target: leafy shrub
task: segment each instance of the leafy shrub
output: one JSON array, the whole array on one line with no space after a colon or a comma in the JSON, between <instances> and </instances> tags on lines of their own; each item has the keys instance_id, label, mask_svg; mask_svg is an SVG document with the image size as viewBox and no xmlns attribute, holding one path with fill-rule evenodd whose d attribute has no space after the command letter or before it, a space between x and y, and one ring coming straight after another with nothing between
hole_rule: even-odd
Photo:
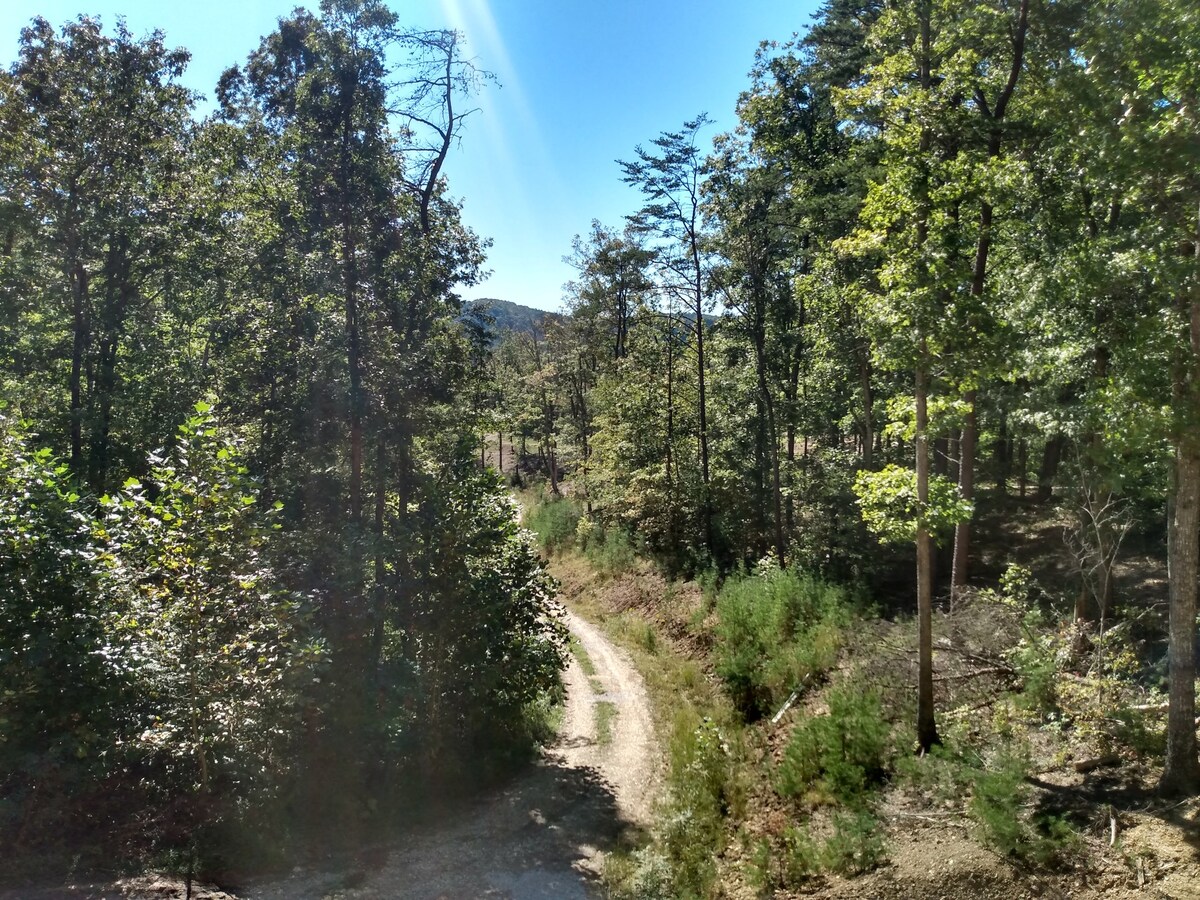
<instances>
[{"instance_id":1,"label":"leafy shrub","mask_svg":"<svg viewBox=\"0 0 1200 900\"><path fill-rule=\"evenodd\" d=\"M850 618L845 591L811 576L794 570L769 569L758 575L732 577L725 583L717 597L716 668L737 708L750 718L761 716L783 702L790 692L833 666L842 641L841 633Z\"/></svg>"},{"instance_id":2,"label":"leafy shrub","mask_svg":"<svg viewBox=\"0 0 1200 900\"><path fill-rule=\"evenodd\" d=\"M722 849L726 816L734 802L733 768L725 735L712 719L705 718L697 722L696 714L689 709L680 712L675 721L671 741L666 800L652 844L628 857L619 857L606 867L605 874L613 896L635 900L655 898L699 898L708 896L717 874L715 859Z\"/></svg>"},{"instance_id":3,"label":"leafy shrub","mask_svg":"<svg viewBox=\"0 0 1200 900\"><path fill-rule=\"evenodd\" d=\"M785 830L777 886L783 888L796 887L812 876L824 872L834 872L845 875L856 875L874 868L883 859L884 843L878 818L862 808L837 813L833 816L830 829L822 839L814 834L811 826L791 826Z\"/></svg>"},{"instance_id":4,"label":"leafy shrub","mask_svg":"<svg viewBox=\"0 0 1200 900\"><path fill-rule=\"evenodd\" d=\"M110 649L106 632L108 612L97 596L98 566L93 505L73 491L68 470L47 450L35 448L17 425L0 414L0 842L12 850L0 864L0 872L19 863L31 845L66 840L82 820L72 801L113 770L109 751L114 746L131 699L129 677Z\"/></svg>"},{"instance_id":5,"label":"leafy shrub","mask_svg":"<svg viewBox=\"0 0 1200 900\"><path fill-rule=\"evenodd\" d=\"M885 765L890 727L883 717L879 692L850 681L844 681L830 689L828 698L829 714L804 719L793 730L779 768L778 787L782 796L795 797L815 789L820 794L839 802L854 803L861 797L869 783L881 776Z\"/></svg>"},{"instance_id":6,"label":"leafy shrub","mask_svg":"<svg viewBox=\"0 0 1200 900\"><path fill-rule=\"evenodd\" d=\"M138 821L120 839L140 842L152 836L165 851L188 844L193 858L199 838L213 835L219 825L249 814L263 815L264 801L276 795L291 762L290 742L299 725L302 689L322 662L323 647L310 636L303 599L283 590L264 553L272 513L259 508L256 485L239 461L237 444L220 436L205 404L198 404L171 450L151 456L147 484L131 479L111 497L82 498L69 487L67 470L45 450L29 451L20 435L0 420L0 581L7 591L0 612L0 757L3 795L17 800L8 812L31 843L66 835L43 833L57 815L81 823L120 819Z\"/></svg>"},{"instance_id":7,"label":"leafy shrub","mask_svg":"<svg viewBox=\"0 0 1200 900\"><path fill-rule=\"evenodd\" d=\"M421 577L408 586L405 607L395 609L385 657L410 671L410 683L398 682L383 717L396 724L397 755L406 751L406 741L417 740L427 763L439 769L455 754L464 754L477 769L479 759L526 755L532 748L538 719L543 716L546 692L555 697L566 658L566 628L550 608L556 585L515 519L512 501L493 476L474 468L472 459L463 458L443 468L421 501L420 539L409 565ZM551 510L570 509L569 502L561 499L550 503Z\"/></svg>"},{"instance_id":8,"label":"leafy shrub","mask_svg":"<svg viewBox=\"0 0 1200 900\"><path fill-rule=\"evenodd\" d=\"M674 878L671 863L659 849L653 846L640 849L631 854L609 853L604 858L604 881L610 887L608 896L621 900L661 900L661 898L677 896L674 892Z\"/></svg>"},{"instance_id":9,"label":"leafy shrub","mask_svg":"<svg viewBox=\"0 0 1200 900\"><path fill-rule=\"evenodd\" d=\"M978 767L970 763L953 749L955 744L947 733L943 733L944 744L932 747L929 753L921 756L902 754L894 762L894 772L897 781L907 784L933 802L939 804L949 801L958 801L969 792L978 772Z\"/></svg>"},{"instance_id":10,"label":"leafy shrub","mask_svg":"<svg viewBox=\"0 0 1200 900\"><path fill-rule=\"evenodd\" d=\"M581 516L581 512L577 504L569 498L548 496L543 491L527 504L525 515L525 525L536 534L539 548L546 554L553 554L573 545Z\"/></svg>"},{"instance_id":11,"label":"leafy shrub","mask_svg":"<svg viewBox=\"0 0 1200 900\"><path fill-rule=\"evenodd\" d=\"M616 528L603 528L593 525L586 533L585 538L579 543L586 556L600 574L608 578L630 570L636 562L636 552L629 535L623 530ZM580 519L581 524L588 520Z\"/></svg>"},{"instance_id":12,"label":"leafy shrub","mask_svg":"<svg viewBox=\"0 0 1200 900\"><path fill-rule=\"evenodd\" d=\"M906 543L913 541L919 528L925 527L936 539L951 530L957 524L970 518L973 508L971 501L963 499L956 484L944 476L932 475L929 479L928 499L923 508L917 497L916 474L912 469L891 464L878 471L862 470L857 475L854 488L866 527L885 542Z\"/></svg>"},{"instance_id":13,"label":"leafy shrub","mask_svg":"<svg viewBox=\"0 0 1200 900\"><path fill-rule=\"evenodd\" d=\"M676 893L671 896L703 895L716 876L714 857L721 847L724 829L724 816L727 809L726 790L730 780L730 761L723 734L712 720L706 718L694 727L689 727L689 716L684 715L676 722L670 750L669 797L661 838L667 857L671 862Z\"/></svg>"},{"instance_id":14,"label":"leafy shrub","mask_svg":"<svg viewBox=\"0 0 1200 900\"><path fill-rule=\"evenodd\" d=\"M194 785L197 791L242 794L252 785L262 790L277 774L288 735L299 723L300 691L322 659L322 647L307 635L305 599L282 590L263 553L270 528L270 512L257 509L257 488L239 459L237 445L220 438L204 403L181 428L172 452L153 456L147 485L130 478L119 493L101 499L102 586L112 599L115 648L144 694L123 744L127 753L182 788Z\"/></svg>"}]
</instances>

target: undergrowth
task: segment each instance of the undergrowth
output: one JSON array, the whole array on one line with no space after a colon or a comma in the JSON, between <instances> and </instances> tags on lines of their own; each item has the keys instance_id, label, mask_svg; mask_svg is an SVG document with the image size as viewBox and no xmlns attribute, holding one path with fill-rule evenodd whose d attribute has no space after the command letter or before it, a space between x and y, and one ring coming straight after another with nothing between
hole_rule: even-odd
<instances>
[{"instance_id":1,"label":"undergrowth","mask_svg":"<svg viewBox=\"0 0 1200 900\"><path fill-rule=\"evenodd\" d=\"M814 681L835 664L842 641L842 632L850 620L850 602L845 590L800 571L770 567L758 574L731 577L721 588L716 599L717 613L715 667L736 707L750 720L768 714L785 701L791 692Z\"/></svg>"}]
</instances>

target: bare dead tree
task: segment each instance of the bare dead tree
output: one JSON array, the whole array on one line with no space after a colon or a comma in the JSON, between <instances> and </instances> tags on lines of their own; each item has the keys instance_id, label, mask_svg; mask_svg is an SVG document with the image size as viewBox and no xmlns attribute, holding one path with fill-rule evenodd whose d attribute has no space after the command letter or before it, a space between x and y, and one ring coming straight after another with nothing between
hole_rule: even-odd
<instances>
[{"instance_id":1,"label":"bare dead tree","mask_svg":"<svg viewBox=\"0 0 1200 900\"><path fill-rule=\"evenodd\" d=\"M479 67L474 59L463 56L464 37L460 32L448 29L403 31L397 37L397 44L408 55L398 80L393 84L393 101L389 112L404 124L400 142L408 164L407 185L418 199L420 228L423 235L428 235L431 229L430 208L437 191L440 176L450 150L459 142L462 122L480 108L460 105L479 92L486 83L496 81L495 74Z\"/></svg>"},{"instance_id":2,"label":"bare dead tree","mask_svg":"<svg viewBox=\"0 0 1200 900\"><path fill-rule=\"evenodd\" d=\"M1083 621L1089 618L1089 600L1094 601L1102 631L1113 602L1115 564L1122 544L1132 526L1128 498L1117 495L1115 491L1080 463L1076 490L1070 511L1074 522L1064 529L1064 541L1073 555L1081 580L1081 590L1075 606L1075 621Z\"/></svg>"}]
</instances>

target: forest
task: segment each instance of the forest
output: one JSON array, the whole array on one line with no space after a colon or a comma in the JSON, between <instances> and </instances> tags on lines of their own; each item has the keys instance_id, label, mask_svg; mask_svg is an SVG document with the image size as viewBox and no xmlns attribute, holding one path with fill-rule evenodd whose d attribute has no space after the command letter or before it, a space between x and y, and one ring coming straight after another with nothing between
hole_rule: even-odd
<instances>
[{"instance_id":1,"label":"forest","mask_svg":"<svg viewBox=\"0 0 1200 900\"><path fill-rule=\"evenodd\" d=\"M1140 795L1186 803L1200 793L1195 667L1200 548L1200 10L1184 0L827 0L809 28L758 47L731 133L718 134L704 112L632 148L616 169L643 205L563 244L575 272L562 315L496 317L459 294L482 279L489 240L464 226L448 162L474 96L492 81L453 31L408 29L380 0L323 0L318 13L297 9L219 81L211 113L180 82L189 53L83 16L59 28L34 18L0 81L0 835L0 883L49 871L87 848L87 864L145 861L209 873L282 860L329 834L352 846L435 792L469 792L514 772L552 738L569 646L550 569L575 552L602 581L641 570L666 586L645 608L719 690L718 707L675 728L661 826L606 873L617 896L715 896L735 830L765 896L824 871L866 872L879 860L877 791L958 777L987 840L1005 856L1053 867L1078 824L1009 808L1030 774L1013 735L1054 733L1099 759L1137 760ZM760 789L812 829L756 832L746 813ZM907 660L896 685L867 637L893 627ZM778 764L755 789L739 773L759 737ZM672 623L669 601L683 585L699 605ZM797 719L791 704L820 689L823 713ZM759 731L788 713L787 747ZM972 708L1002 727L968 729ZM984 676L1004 688L970 694ZM954 651L974 668L946 670Z\"/></svg>"},{"instance_id":2,"label":"forest","mask_svg":"<svg viewBox=\"0 0 1200 900\"><path fill-rule=\"evenodd\" d=\"M456 287L477 278L486 243L463 226L440 169L463 120L453 103L486 80L462 55L454 32L405 30L381 3L327 2L318 15L299 9L217 85L218 109L197 121L194 97L178 84L188 53L82 16L59 30L38 18L22 33L20 57L0 78L0 395L0 836L10 876L85 845L101 861L173 853L182 869L277 852L311 832L355 839L372 821L432 782L494 777L528 753L556 690L564 635L551 610L552 586L497 478L474 468L473 424L458 403L482 373L482 348L458 323ZM404 88L397 88L391 65L404 65Z\"/></svg>"}]
</instances>

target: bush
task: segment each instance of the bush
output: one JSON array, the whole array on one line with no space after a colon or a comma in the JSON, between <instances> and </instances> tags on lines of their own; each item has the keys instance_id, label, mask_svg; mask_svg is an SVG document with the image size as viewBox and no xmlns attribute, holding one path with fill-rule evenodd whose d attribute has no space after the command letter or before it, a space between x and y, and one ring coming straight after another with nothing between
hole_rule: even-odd
<instances>
[{"instance_id":1,"label":"bush","mask_svg":"<svg viewBox=\"0 0 1200 900\"><path fill-rule=\"evenodd\" d=\"M815 789L821 798L849 804L857 803L871 782L878 780L884 770L891 726L883 719L879 692L845 680L829 691L829 714L803 720L793 731L778 771L778 787L782 796L795 797Z\"/></svg>"},{"instance_id":2,"label":"bush","mask_svg":"<svg viewBox=\"0 0 1200 900\"><path fill-rule=\"evenodd\" d=\"M1027 781L1029 762L1027 756L1005 749L975 775L973 791L968 810L978 824L983 841L1001 854L1047 866L1059 864L1079 848L1080 838L1064 819L1051 815L1039 815L1027 820L1021 814L1028 803L1030 790Z\"/></svg>"},{"instance_id":3,"label":"bush","mask_svg":"<svg viewBox=\"0 0 1200 900\"><path fill-rule=\"evenodd\" d=\"M686 715L677 720L671 747L668 806L663 822L662 844L671 863L676 891L671 896L703 896L716 876L714 858L721 848L724 831L724 817L727 810L726 790L730 780L730 765L724 737L715 723L707 718L694 727L689 727Z\"/></svg>"},{"instance_id":4,"label":"bush","mask_svg":"<svg viewBox=\"0 0 1200 900\"><path fill-rule=\"evenodd\" d=\"M845 591L811 576L794 570L769 569L760 574L729 578L717 597L716 668L737 708L750 719L770 712L785 700L791 691L833 667L842 641L842 631L850 619Z\"/></svg>"},{"instance_id":5,"label":"bush","mask_svg":"<svg viewBox=\"0 0 1200 900\"><path fill-rule=\"evenodd\" d=\"M527 527L536 534L539 548L546 554L553 554L573 545L581 515L581 511L575 502L565 497L548 496L541 491L526 507L524 522Z\"/></svg>"},{"instance_id":6,"label":"bush","mask_svg":"<svg viewBox=\"0 0 1200 900\"><path fill-rule=\"evenodd\" d=\"M587 558L602 576L611 577L630 570L636 562L636 553L630 536L623 530L616 528L603 528L593 525L586 530L578 528L576 534L584 533L579 543ZM588 520L580 519L581 525Z\"/></svg>"}]
</instances>

